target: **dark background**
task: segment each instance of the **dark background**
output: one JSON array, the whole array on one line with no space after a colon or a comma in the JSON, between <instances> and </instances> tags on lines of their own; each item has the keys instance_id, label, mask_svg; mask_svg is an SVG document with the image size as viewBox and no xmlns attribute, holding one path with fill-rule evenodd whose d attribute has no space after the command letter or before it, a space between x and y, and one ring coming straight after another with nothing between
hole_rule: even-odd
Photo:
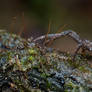
<instances>
[{"instance_id":1,"label":"dark background","mask_svg":"<svg viewBox=\"0 0 92 92\"><path fill-rule=\"evenodd\" d=\"M61 27L61 32L64 30L71 29L79 33L82 38L86 38L90 40L92 40L92 0L0 0L0 29L6 30L11 33L15 33L20 35L23 37L28 38L32 36L35 38L43 34L46 34L48 30L48 26L50 23L50 33L56 33L59 27ZM71 39L67 38L63 38L63 39L58 40L52 45L53 47L61 49L61 50L74 51L76 45Z\"/></svg>"}]
</instances>

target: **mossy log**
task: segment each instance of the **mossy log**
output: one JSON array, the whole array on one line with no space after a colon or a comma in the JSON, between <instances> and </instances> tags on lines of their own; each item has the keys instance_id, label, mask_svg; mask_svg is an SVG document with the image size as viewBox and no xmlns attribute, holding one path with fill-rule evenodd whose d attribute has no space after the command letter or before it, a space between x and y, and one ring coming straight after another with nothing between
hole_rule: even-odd
<instances>
[{"instance_id":1,"label":"mossy log","mask_svg":"<svg viewBox=\"0 0 92 92\"><path fill-rule=\"evenodd\" d=\"M0 92L92 92L92 70L91 55L86 53L84 54L77 54L75 58L75 61L72 60L73 57L74 56L66 52L61 52L55 49L46 47L45 48L38 45L38 44L30 42L29 41L18 36L14 34L4 33L0 33Z\"/></svg>"}]
</instances>

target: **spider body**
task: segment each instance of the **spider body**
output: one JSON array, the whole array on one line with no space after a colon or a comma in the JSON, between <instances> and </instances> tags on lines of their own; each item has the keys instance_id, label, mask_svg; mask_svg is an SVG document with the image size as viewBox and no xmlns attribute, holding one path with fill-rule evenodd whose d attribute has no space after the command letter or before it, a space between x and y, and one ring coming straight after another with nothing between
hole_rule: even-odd
<instances>
[{"instance_id":1,"label":"spider body","mask_svg":"<svg viewBox=\"0 0 92 92\"><path fill-rule=\"evenodd\" d=\"M75 32L71 30L66 30L68 31L60 32L62 33L50 34L41 36L33 40L34 42L38 42L37 41L45 39L47 37L48 38L45 44L47 44L51 41L55 40L61 37L67 36L71 37L74 41L76 41L78 45L75 51L74 56L75 57L79 50L82 49L82 51L88 50L86 51L92 52L92 42L88 40L84 39L84 40L81 39L79 35Z\"/></svg>"}]
</instances>

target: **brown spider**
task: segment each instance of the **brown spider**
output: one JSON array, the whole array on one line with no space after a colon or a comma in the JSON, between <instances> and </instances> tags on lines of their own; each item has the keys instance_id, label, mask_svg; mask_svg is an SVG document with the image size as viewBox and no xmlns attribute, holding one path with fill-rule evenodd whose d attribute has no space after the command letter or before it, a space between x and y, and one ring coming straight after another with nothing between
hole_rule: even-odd
<instances>
[{"instance_id":1,"label":"brown spider","mask_svg":"<svg viewBox=\"0 0 92 92\"><path fill-rule=\"evenodd\" d=\"M71 30L66 30L68 31L60 32L62 33L50 34L41 36L33 40L35 42L39 42L37 41L42 40L46 38L47 37L48 38L46 42L45 41L45 45L51 41L52 41L64 36L68 36L72 38L72 39L78 43L77 49L76 50L74 54L74 58L80 49L81 47L82 51L88 50L86 51L92 52L92 42L88 40L84 39L84 40L81 39L77 33Z\"/></svg>"}]
</instances>

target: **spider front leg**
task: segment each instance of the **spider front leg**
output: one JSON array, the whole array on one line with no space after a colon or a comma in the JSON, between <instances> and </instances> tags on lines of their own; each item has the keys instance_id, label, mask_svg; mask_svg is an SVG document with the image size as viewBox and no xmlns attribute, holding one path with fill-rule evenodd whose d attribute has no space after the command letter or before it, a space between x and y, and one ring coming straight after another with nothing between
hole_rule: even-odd
<instances>
[{"instance_id":1,"label":"spider front leg","mask_svg":"<svg viewBox=\"0 0 92 92\"><path fill-rule=\"evenodd\" d=\"M79 36L76 32L69 30L68 31L60 32L62 33L50 34L41 36L33 40L35 42L39 42L37 41L43 40L47 37L48 38L45 44L45 45L52 41L53 41L62 37L67 36L71 37L72 39L78 43L82 42L81 41L80 37Z\"/></svg>"}]
</instances>

